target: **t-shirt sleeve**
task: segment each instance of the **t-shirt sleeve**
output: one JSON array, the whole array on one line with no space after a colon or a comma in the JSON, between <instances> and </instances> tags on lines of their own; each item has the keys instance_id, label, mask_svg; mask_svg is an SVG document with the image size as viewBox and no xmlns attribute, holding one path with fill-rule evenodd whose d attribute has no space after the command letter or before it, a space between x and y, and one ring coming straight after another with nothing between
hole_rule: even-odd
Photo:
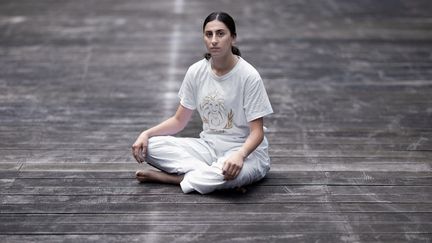
<instances>
[{"instance_id":1,"label":"t-shirt sleeve","mask_svg":"<svg viewBox=\"0 0 432 243\"><path fill-rule=\"evenodd\" d=\"M244 102L244 106L247 122L249 122L273 113L273 110L271 104L264 86L263 80L259 76L247 81L245 87Z\"/></svg>"},{"instance_id":2,"label":"t-shirt sleeve","mask_svg":"<svg viewBox=\"0 0 432 243\"><path fill-rule=\"evenodd\" d=\"M185 107L192 110L195 110L197 106L195 97L196 91L195 93L194 79L192 73L191 68L189 68L185 76L179 91L178 95L180 99L180 104Z\"/></svg>"}]
</instances>

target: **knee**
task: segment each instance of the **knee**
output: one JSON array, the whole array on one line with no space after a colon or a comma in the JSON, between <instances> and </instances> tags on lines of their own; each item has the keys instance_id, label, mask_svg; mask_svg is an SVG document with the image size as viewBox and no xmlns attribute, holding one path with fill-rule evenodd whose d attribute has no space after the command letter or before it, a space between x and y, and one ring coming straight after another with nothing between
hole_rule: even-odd
<instances>
[{"instance_id":1,"label":"knee","mask_svg":"<svg viewBox=\"0 0 432 243\"><path fill-rule=\"evenodd\" d=\"M207 194L212 192L218 189L226 183L222 174L214 168L209 167L205 170L194 170L187 173L184 178L181 185L184 192L187 193L194 190L202 194Z\"/></svg>"},{"instance_id":2,"label":"knee","mask_svg":"<svg viewBox=\"0 0 432 243\"><path fill-rule=\"evenodd\" d=\"M165 148L169 147L170 141L169 143L170 137L168 136L155 136L157 137L152 137L148 140L147 151L147 156L154 154L158 154L162 149L167 149Z\"/></svg>"},{"instance_id":3,"label":"knee","mask_svg":"<svg viewBox=\"0 0 432 243\"><path fill-rule=\"evenodd\" d=\"M157 136L149 138L148 143L148 148L151 148L156 147L161 144L164 143L164 142L167 138L164 136Z\"/></svg>"},{"instance_id":4,"label":"knee","mask_svg":"<svg viewBox=\"0 0 432 243\"><path fill-rule=\"evenodd\" d=\"M158 136L156 137L151 137L148 141L148 143L146 153L146 161L151 164L157 163L161 158L161 155L163 155L166 153L166 149L169 149L166 142L168 138L165 136Z\"/></svg>"}]
</instances>

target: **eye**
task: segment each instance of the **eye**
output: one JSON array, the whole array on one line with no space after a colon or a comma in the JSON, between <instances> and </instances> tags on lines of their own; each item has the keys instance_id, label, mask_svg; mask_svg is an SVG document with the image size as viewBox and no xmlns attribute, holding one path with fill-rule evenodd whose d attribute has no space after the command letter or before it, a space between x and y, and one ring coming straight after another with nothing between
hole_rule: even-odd
<instances>
[{"instance_id":1,"label":"eye","mask_svg":"<svg viewBox=\"0 0 432 243\"><path fill-rule=\"evenodd\" d=\"M223 37L225 34L225 32L221 31L217 33L218 37Z\"/></svg>"},{"instance_id":2,"label":"eye","mask_svg":"<svg viewBox=\"0 0 432 243\"><path fill-rule=\"evenodd\" d=\"M213 33L211 32L207 32L206 31L205 36L209 38L213 36Z\"/></svg>"}]
</instances>

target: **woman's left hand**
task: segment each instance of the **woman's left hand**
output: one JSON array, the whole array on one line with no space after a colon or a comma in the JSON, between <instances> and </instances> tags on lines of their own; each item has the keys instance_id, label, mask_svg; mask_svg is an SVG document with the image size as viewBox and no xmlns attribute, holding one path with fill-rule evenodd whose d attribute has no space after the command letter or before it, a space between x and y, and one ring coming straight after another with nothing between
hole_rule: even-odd
<instances>
[{"instance_id":1,"label":"woman's left hand","mask_svg":"<svg viewBox=\"0 0 432 243\"><path fill-rule=\"evenodd\" d=\"M232 180L236 178L240 172L243 166L244 160L243 154L239 151L237 151L232 154L224 163L224 165L222 169L222 174L224 175L224 179L227 180Z\"/></svg>"}]
</instances>

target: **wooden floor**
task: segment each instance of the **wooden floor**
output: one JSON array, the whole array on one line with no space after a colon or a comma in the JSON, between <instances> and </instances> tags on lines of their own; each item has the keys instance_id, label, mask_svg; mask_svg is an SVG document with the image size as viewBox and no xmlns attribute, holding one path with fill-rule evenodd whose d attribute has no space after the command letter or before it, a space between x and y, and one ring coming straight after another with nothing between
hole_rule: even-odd
<instances>
[{"instance_id":1,"label":"wooden floor","mask_svg":"<svg viewBox=\"0 0 432 243\"><path fill-rule=\"evenodd\" d=\"M61 0L1 0L0 8L0 242L336 242L432 242L432 2L428 0L377 1L373 0L271 0L267 1L135 0ZM265 120L271 145L272 168L265 180L249 187L246 194L230 191L207 195L183 194L179 187L154 184L139 184L134 179L134 171L141 167L131 158L130 147L139 132L173 114L178 103L177 91L188 66L201 58L204 51L201 36L202 21L209 12L222 9L236 17L238 28L238 44L245 58L259 70L265 82L275 113ZM201 125L196 117L180 136L197 136Z\"/></svg>"}]
</instances>

